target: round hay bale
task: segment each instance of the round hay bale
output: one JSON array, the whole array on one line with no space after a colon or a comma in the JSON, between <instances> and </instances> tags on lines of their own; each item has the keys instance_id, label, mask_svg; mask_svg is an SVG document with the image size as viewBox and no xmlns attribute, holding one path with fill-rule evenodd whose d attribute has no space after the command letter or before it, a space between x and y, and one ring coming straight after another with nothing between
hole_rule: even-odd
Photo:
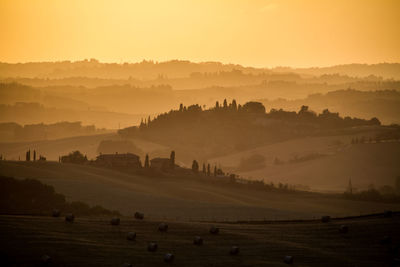
<instances>
[{"instance_id":1,"label":"round hay bale","mask_svg":"<svg viewBox=\"0 0 400 267\"><path fill-rule=\"evenodd\" d=\"M158 231L163 232L167 232L168 230L168 224L164 223L160 223L158 229Z\"/></svg>"},{"instance_id":2,"label":"round hay bale","mask_svg":"<svg viewBox=\"0 0 400 267\"><path fill-rule=\"evenodd\" d=\"M136 238L136 233L134 232L128 232L127 236L127 240L134 241Z\"/></svg>"},{"instance_id":3,"label":"round hay bale","mask_svg":"<svg viewBox=\"0 0 400 267\"><path fill-rule=\"evenodd\" d=\"M219 233L219 228L214 226L212 226L209 231L210 233L215 235Z\"/></svg>"},{"instance_id":4,"label":"round hay bale","mask_svg":"<svg viewBox=\"0 0 400 267\"><path fill-rule=\"evenodd\" d=\"M153 242L151 242L149 243L147 248L149 252L153 252L157 251L158 247L157 243Z\"/></svg>"},{"instance_id":5,"label":"round hay bale","mask_svg":"<svg viewBox=\"0 0 400 267\"><path fill-rule=\"evenodd\" d=\"M47 265L51 264L52 260L50 256L48 255L43 255L41 258L41 262L43 265Z\"/></svg>"},{"instance_id":6,"label":"round hay bale","mask_svg":"<svg viewBox=\"0 0 400 267\"><path fill-rule=\"evenodd\" d=\"M110 222L112 226L113 225L116 226L120 224L120 218L116 217L115 217L113 218L112 218Z\"/></svg>"},{"instance_id":7,"label":"round hay bale","mask_svg":"<svg viewBox=\"0 0 400 267\"><path fill-rule=\"evenodd\" d=\"M239 251L239 247L237 246L232 246L229 253L232 255L238 255L240 250Z\"/></svg>"},{"instance_id":8,"label":"round hay bale","mask_svg":"<svg viewBox=\"0 0 400 267\"><path fill-rule=\"evenodd\" d=\"M164 256L164 262L168 263L172 263L174 260L174 255L171 253L166 253Z\"/></svg>"},{"instance_id":9,"label":"round hay bale","mask_svg":"<svg viewBox=\"0 0 400 267\"><path fill-rule=\"evenodd\" d=\"M391 210L385 210L384 213L384 217L387 218L388 218L392 217L393 213Z\"/></svg>"},{"instance_id":10,"label":"round hay bale","mask_svg":"<svg viewBox=\"0 0 400 267\"><path fill-rule=\"evenodd\" d=\"M386 236L383 237L381 241L381 244L384 245L390 244L392 243L392 239L391 237L386 235Z\"/></svg>"},{"instance_id":11,"label":"round hay bale","mask_svg":"<svg viewBox=\"0 0 400 267\"><path fill-rule=\"evenodd\" d=\"M61 213L60 210L56 209L55 208L52 212L52 216L55 217L60 217Z\"/></svg>"},{"instance_id":12,"label":"round hay bale","mask_svg":"<svg viewBox=\"0 0 400 267\"><path fill-rule=\"evenodd\" d=\"M339 232L344 234L347 233L348 233L349 227L346 225L341 225L339 229Z\"/></svg>"},{"instance_id":13,"label":"round hay bale","mask_svg":"<svg viewBox=\"0 0 400 267\"><path fill-rule=\"evenodd\" d=\"M143 220L144 218L144 214L140 212L135 212L134 217L135 219L139 220Z\"/></svg>"},{"instance_id":14,"label":"round hay bale","mask_svg":"<svg viewBox=\"0 0 400 267\"><path fill-rule=\"evenodd\" d=\"M132 267L132 264L128 263L124 263L120 266L123 267Z\"/></svg>"},{"instance_id":15,"label":"round hay bale","mask_svg":"<svg viewBox=\"0 0 400 267\"><path fill-rule=\"evenodd\" d=\"M199 245L197 246L203 245L203 239L199 236L195 236L193 243L195 245Z\"/></svg>"},{"instance_id":16,"label":"round hay bale","mask_svg":"<svg viewBox=\"0 0 400 267\"><path fill-rule=\"evenodd\" d=\"M321 218L321 222L325 223L330 222L331 218L330 216L322 216Z\"/></svg>"},{"instance_id":17,"label":"round hay bale","mask_svg":"<svg viewBox=\"0 0 400 267\"><path fill-rule=\"evenodd\" d=\"M294 260L293 256L286 255L283 260L284 263L289 264L293 264Z\"/></svg>"},{"instance_id":18,"label":"round hay bale","mask_svg":"<svg viewBox=\"0 0 400 267\"><path fill-rule=\"evenodd\" d=\"M74 222L75 216L71 213L67 214L66 213L65 220L66 222L70 222L70 223Z\"/></svg>"}]
</instances>

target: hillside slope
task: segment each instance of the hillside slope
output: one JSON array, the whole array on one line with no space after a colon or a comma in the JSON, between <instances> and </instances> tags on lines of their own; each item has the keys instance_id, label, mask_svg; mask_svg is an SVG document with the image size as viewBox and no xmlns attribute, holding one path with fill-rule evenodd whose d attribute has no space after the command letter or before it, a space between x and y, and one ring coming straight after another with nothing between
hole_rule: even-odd
<instances>
[{"instance_id":1,"label":"hillside slope","mask_svg":"<svg viewBox=\"0 0 400 267\"><path fill-rule=\"evenodd\" d=\"M261 147L227 156L212 159L211 161L245 177L256 179L263 179L267 182L297 184L308 186L313 190L342 192L346 189L350 178L355 188L364 189L371 184L378 186L389 185L393 186L396 177L400 175L400 142L387 142L349 145L352 136L343 136L313 137L291 140ZM265 164L262 168L251 170L243 170L237 169L242 159L252 155L262 155L265 159ZM315 157L305 161L300 160L308 156ZM275 158L278 158L281 164L275 164Z\"/></svg>"},{"instance_id":2,"label":"hillside slope","mask_svg":"<svg viewBox=\"0 0 400 267\"><path fill-rule=\"evenodd\" d=\"M267 219L289 219L312 218L327 214L334 216L356 215L376 212L380 212L386 209L400 210L399 204L388 204L345 200L340 198L327 195L308 193L293 193L271 192L230 186L225 183L214 183L192 178L177 178L145 177L123 173L112 170L82 165L62 164L51 162L42 163L36 162L9 162L1 161L0 166L0 175L18 178L33 178L38 179L47 184L54 186L56 191L66 196L68 200L77 200L85 202L91 205L100 205L112 210L118 210L124 214L131 214L137 210L144 211L147 216L154 218L170 218L188 220L232 220Z\"/></svg>"}]
</instances>

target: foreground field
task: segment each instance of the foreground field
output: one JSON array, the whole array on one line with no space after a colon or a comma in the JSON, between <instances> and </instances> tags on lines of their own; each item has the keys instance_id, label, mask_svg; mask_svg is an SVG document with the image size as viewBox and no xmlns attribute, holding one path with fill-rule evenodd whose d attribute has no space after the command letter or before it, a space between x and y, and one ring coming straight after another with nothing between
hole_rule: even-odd
<instances>
[{"instance_id":1,"label":"foreground field","mask_svg":"<svg viewBox=\"0 0 400 267\"><path fill-rule=\"evenodd\" d=\"M0 246L2 266L38 266L43 255L48 255L52 258L53 266L120 266L127 261L135 266L155 266L164 265L163 258L165 253L172 252L175 256L174 266L284 266L283 257L288 254L294 257L294 266L395 266L394 259L399 257L398 250L400 239L400 215L395 215L390 218L385 218L381 215L362 218L333 220L327 224L316 221L277 223L227 224L219 223L220 234L212 235L208 233L210 223L194 223L168 222L169 228L167 233L157 232L158 221L135 221L131 218L122 218L120 226L111 226L108 218L77 218L74 223L67 223L61 218L18 216L0 216ZM147 252L148 241L156 241L159 247L156 252ZM205 240L203 246L193 246L193 239L197 234ZM137 233L136 241L128 241L125 236L130 230ZM234 245L241 247L239 255L229 255L229 249ZM338 228L344 223L350 228L347 234L339 233ZM385 236L391 237L391 242L381 243Z\"/></svg>"},{"instance_id":2,"label":"foreground field","mask_svg":"<svg viewBox=\"0 0 400 267\"><path fill-rule=\"evenodd\" d=\"M400 204L393 204L346 200L340 197L325 194L266 191L239 187L224 183L212 182L206 179L195 179L191 177L173 178L140 176L86 165L66 164L61 164L54 162L16 162L0 161L0 175L18 178L33 178L55 187L56 191L63 194L71 201L82 201L92 205L100 205L111 210L117 210L126 215L131 215L138 210L155 219L196 220L228 220L232 221L241 220L307 219L318 218L323 215L339 217L381 212L386 209L400 210Z\"/></svg>"}]
</instances>

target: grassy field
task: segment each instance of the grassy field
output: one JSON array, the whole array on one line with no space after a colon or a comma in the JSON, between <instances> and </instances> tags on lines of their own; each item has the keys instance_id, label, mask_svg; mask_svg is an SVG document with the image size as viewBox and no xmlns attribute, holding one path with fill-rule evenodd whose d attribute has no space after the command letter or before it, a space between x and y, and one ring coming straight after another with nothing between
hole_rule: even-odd
<instances>
[{"instance_id":1,"label":"grassy field","mask_svg":"<svg viewBox=\"0 0 400 267\"><path fill-rule=\"evenodd\" d=\"M336 192L343 192L346 188L350 178L354 187L360 189L366 189L371 183L378 187L385 185L394 186L395 178L400 175L400 142L388 142L350 145L350 140L357 135L344 135L340 136L312 137L286 141L269 145L246 151L212 159L210 160L247 178L258 179L264 178L266 182L297 184L309 186L312 190ZM252 155L262 155L265 159L265 166L257 169L249 170L236 170L242 158L250 157ZM322 155L314 159L293 163L289 161L296 157L302 157L315 154ZM284 164L274 164L275 157L281 160Z\"/></svg>"},{"instance_id":2,"label":"grassy field","mask_svg":"<svg viewBox=\"0 0 400 267\"><path fill-rule=\"evenodd\" d=\"M18 178L34 178L55 187L56 191L67 196L67 200L82 201L92 205L101 205L106 208L119 211L126 215L131 215L137 210L145 212L147 216L156 219L164 218L189 221L222 220L249 220L304 219L318 218L323 215L339 217L381 212L386 209L400 210L400 204L393 204L359 201L353 201L325 194L272 192L236 187L223 183L211 183L201 179L194 179L190 177L174 178L140 176L92 166L71 164L61 164L54 162L12 162L0 161L0 175Z\"/></svg>"},{"instance_id":3,"label":"grassy field","mask_svg":"<svg viewBox=\"0 0 400 267\"><path fill-rule=\"evenodd\" d=\"M120 226L111 226L108 218L77 218L74 223L66 223L63 218L18 216L0 216L0 246L2 266L38 266L43 255L48 255L52 258L53 266L121 266L125 261L137 266L155 266L164 265L163 259L164 253L171 252L176 256L172 266L284 266L283 257L288 254L294 257L294 266L393 266L393 259L400 256L394 249L400 245L400 214L386 219L381 215L371 217L333 220L327 224L317 221L274 223L253 223L249 224L231 223L188 223L168 221L169 229L167 233L157 232L159 221L137 221L127 217L122 218ZM158 242L158 250L154 252L147 252L147 244L151 241ZM205 240L201 247L193 245L193 239L197 234ZM210 225L217 225L220 229L220 234L212 235L208 232ZM240 246L240 255L228 255L232 245ZM125 236L130 230L137 233L136 241L128 241ZM346 234L339 233L338 228L345 223L350 231ZM393 241L389 244L380 243L384 236L390 236Z\"/></svg>"}]
</instances>

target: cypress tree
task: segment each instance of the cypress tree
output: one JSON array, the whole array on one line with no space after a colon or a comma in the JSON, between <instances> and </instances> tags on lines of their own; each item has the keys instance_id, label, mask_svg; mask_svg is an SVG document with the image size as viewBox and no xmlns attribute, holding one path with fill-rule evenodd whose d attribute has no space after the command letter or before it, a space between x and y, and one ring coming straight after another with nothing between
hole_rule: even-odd
<instances>
[{"instance_id":1,"label":"cypress tree","mask_svg":"<svg viewBox=\"0 0 400 267\"><path fill-rule=\"evenodd\" d=\"M235 112L237 109L237 104L235 99L233 99L232 102L232 108Z\"/></svg>"},{"instance_id":2,"label":"cypress tree","mask_svg":"<svg viewBox=\"0 0 400 267\"><path fill-rule=\"evenodd\" d=\"M203 164L202 171L205 176L206 174L206 166L204 162Z\"/></svg>"},{"instance_id":3,"label":"cypress tree","mask_svg":"<svg viewBox=\"0 0 400 267\"><path fill-rule=\"evenodd\" d=\"M207 167L207 176L210 176L211 175L210 164L208 164Z\"/></svg>"},{"instance_id":4,"label":"cypress tree","mask_svg":"<svg viewBox=\"0 0 400 267\"><path fill-rule=\"evenodd\" d=\"M173 169L175 165L175 151L171 151L170 160L170 167Z\"/></svg>"},{"instance_id":5,"label":"cypress tree","mask_svg":"<svg viewBox=\"0 0 400 267\"><path fill-rule=\"evenodd\" d=\"M148 154L146 154L144 168L146 168L146 169L150 167L149 162L149 158Z\"/></svg>"},{"instance_id":6,"label":"cypress tree","mask_svg":"<svg viewBox=\"0 0 400 267\"><path fill-rule=\"evenodd\" d=\"M36 161L36 150L34 150L33 157L33 161Z\"/></svg>"},{"instance_id":7,"label":"cypress tree","mask_svg":"<svg viewBox=\"0 0 400 267\"><path fill-rule=\"evenodd\" d=\"M216 178L217 174L217 166L215 166L214 169L214 175Z\"/></svg>"},{"instance_id":8,"label":"cypress tree","mask_svg":"<svg viewBox=\"0 0 400 267\"><path fill-rule=\"evenodd\" d=\"M194 173L198 173L199 167L199 166L196 160L193 160L192 166L192 170Z\"/></svg>"}]
</instances>

